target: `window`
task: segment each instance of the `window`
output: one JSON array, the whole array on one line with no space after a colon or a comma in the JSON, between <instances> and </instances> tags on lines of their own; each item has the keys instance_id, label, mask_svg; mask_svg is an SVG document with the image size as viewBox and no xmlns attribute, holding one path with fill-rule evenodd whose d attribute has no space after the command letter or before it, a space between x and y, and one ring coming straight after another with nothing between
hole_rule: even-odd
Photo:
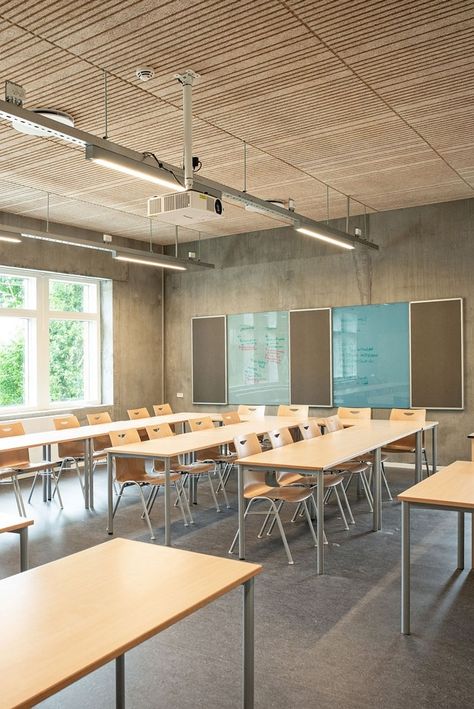
<instances>
[{"instance_id":1,"label":"window","mask_svg":"<svg viewBox=\"0 0 474 709\"><path fill-rule=\"evenodd\" d=\"M73 404L78 405L100 403L100 281L78 277L25 271L0 267L0 412L56 408Z\"/></svg>"}]
</instances>

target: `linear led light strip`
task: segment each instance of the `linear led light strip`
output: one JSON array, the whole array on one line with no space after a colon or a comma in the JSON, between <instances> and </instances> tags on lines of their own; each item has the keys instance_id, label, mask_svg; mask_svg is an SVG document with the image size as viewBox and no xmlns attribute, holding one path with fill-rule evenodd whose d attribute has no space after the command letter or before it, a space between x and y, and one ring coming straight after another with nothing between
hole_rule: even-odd
<instances>
[{"instance_id":1,"label":"linear led light strip","mask_svg":"<svg viewBox=\"0 0 474 709\"><path fill-rule=\"evenodd\" d=\"M130 176L145 180L169 189L175 192L182 192L187 191L185 187L179 183L177 179L173 181L159 175L160 171L166 174L168 171L158 165L151 165L130 159L110 151L104 150L90 144L86 146L85 158L92 162Z\"/></svg>"},{"instance_id":2,"label":"linear led light strip","mask_svg":"<svg viewBox=\"0 0 474 709\"><path fill-rule=\"evenodd\" d=\"M152 258L149 259L137 257L129 255L124 255L119 253L116 255L114 255L114 259L120 261L133 263L143 265L165 268L173 270L181 271L185 271L187 270L185 266L180 266L172 264L161 262Z\"/></svg>"},{"instance_id":3,"label":"linear led light strip","mask_svg":"<svg viewBox=\"0 0 474 709\"><path fill-rule=\"evenodd\" d=\"M71 241L54 237L51 237L26 233L22 233L21 236L28 238L71 246L107 252L111 254L112 249L89 243L81 243L78 241Z\"/></svg>"},{"instance_id":4,"label":"linear led light strip","mask_svg":"<svg viewBox=\"0 0 474 709\"><path fill-rule=\"evenodd\" d=\"M320 240L349 250L353 250L355 248L353 244L336 238L331 236L331 237L323 233L320 233L314 230L303 227L297 227L296 230L298 232L312 237Z\"/></svg>"},{"instance_id":5,"label":"linear led light strip","mask_svg":"<svg viewBox=\"0 0 474 709\"><path fill-rule=\"evenodd\" d=\"M4 242L13 243L21 243L21 239L18 238L13 236L0 235L0 241Z\"/></svg>"}]
</instances>

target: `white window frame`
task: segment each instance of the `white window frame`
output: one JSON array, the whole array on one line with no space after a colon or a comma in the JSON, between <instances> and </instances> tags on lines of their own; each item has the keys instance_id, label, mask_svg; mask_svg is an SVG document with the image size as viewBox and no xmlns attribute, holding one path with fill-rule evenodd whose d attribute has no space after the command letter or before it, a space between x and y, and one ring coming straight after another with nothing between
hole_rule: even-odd
<instances>
[{"instance_id":1,"label":"white window frame","mask_svg":"<svg viewBox=\"0 0 474 709\"><path fill-rule=\"evenodd\" d=\"M13 406L0 406L0 415L19 414L42 411L61 410L68 408L78 408L102 404L102 392L101 373L102 368L101 345L101 279L75 275L0 266L0 274L35 279L35 299L36 307L14 308L0 308L0 316L29 319L27 346L28 350L27 361L28 371L25 397L27 403ZM51 319L84 321L90 324L85 333L92 331L95 340L93 350L85 343L85 351L89 355L84 362L85 372L89 371L85 377L85 397L80 400L51 401L49 390L49 323ZM49 309L49 281L63 281L88 285L94 285L97 289L96 312L54 311Z\"/></svg>"}]
</instances>

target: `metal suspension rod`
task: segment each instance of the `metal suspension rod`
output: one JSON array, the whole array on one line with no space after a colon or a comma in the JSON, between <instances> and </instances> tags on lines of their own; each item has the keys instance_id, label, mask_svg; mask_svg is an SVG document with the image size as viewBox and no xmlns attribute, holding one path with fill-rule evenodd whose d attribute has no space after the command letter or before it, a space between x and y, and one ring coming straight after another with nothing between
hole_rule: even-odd
<instances>
[{"instance_id":1,"label":"metal suspension rod","mask_svg":"<svg viewBox=\"0 0 474 709\"><path fill-rule=\"evenodd\" d=\"M193 185L192 124L192 88L194 81L200 77L193 70L187 70L182 74L175 75L183 88L183 117L184 139L184 184L187 190L192 189Z\"/></svg>"}]
</instances>

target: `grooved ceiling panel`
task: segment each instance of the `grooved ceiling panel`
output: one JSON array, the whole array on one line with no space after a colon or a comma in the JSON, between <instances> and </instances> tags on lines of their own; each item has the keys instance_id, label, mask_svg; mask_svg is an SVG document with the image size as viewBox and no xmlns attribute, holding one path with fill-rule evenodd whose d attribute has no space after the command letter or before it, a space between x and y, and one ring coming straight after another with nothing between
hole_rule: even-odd
<instances>
[{"instance_id":1,"label":"grooved ceiling panel","mask_svg":"<svg viewBox=\"0 0 474 709\"><path fill-rule=\"evenodd\" d=\"M53 107L73 114L78 128L104 136L103 71L108 71L108 135L113 141L138 151L151 150L164 160L177 164L182 160L181 90L173 74L191 67L203 77L194 90L194 153L201 157L204 175L238 188L243 188L243 141L248 143L247 190L265 199L296 199L297 210L315 219L327 218L326 190L329 185L330 217L344 216L347 195L351 195L351 214L474 197L474 0L222 0L170 0L154 4L146 0L90 0L82 4L56 0L27 1L5 0L0 8L1 76L21 83L27 91L27 107ZM3 121L0 125L0 209L30 216L46 214L46 192L50 192L49 219L141 239L151 236L145 201L156 189L85 162L81 150L59 142L20 135ZM280 226L280 222L227 204L223 220L200 224L203 238ZM153 223L153 240L165 244L174 240L174 227ZM136 67L145 65L155 68L155 79L143 84L135 76ZM182 240L195 238L194 232L183 230Z\"/></svg>"}]
</instances>

